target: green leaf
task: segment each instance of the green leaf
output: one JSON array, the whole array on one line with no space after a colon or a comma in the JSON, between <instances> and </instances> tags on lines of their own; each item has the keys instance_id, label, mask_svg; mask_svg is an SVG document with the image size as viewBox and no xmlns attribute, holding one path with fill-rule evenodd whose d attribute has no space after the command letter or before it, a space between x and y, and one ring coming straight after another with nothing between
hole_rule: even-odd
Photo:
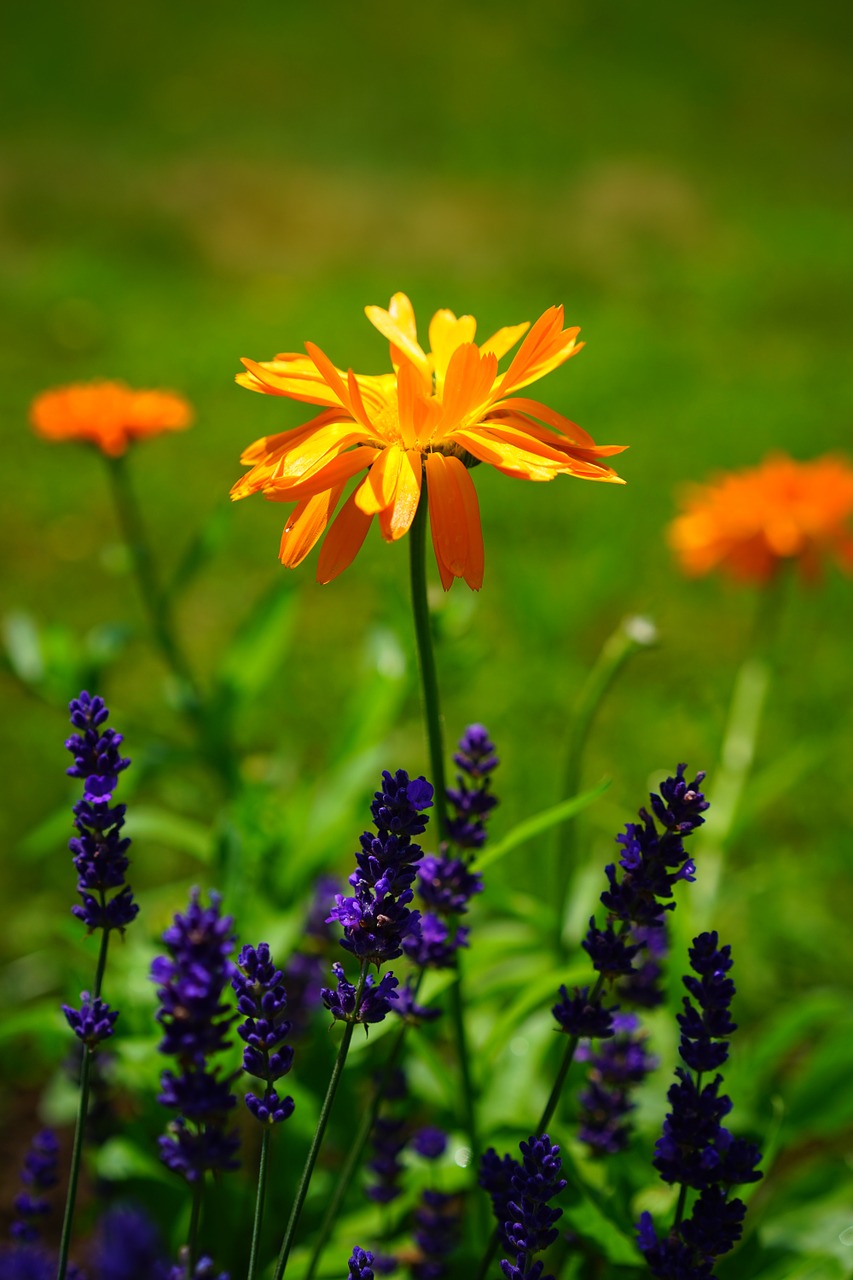
<instances>
[{"instance_id":1,"label":"green leaf","mask_svg":"<svg viewBox=\"0 0 853 1280\"><path fill-rule=\"evenodd\" d=\"M296 618L297 594L291 583L276 579L269 590L264 593L250 610L228 647L216 678L216 683L228 702L236 703L256 697L282 666Z\"/></svg>"},{"instance_id":2,"label":"green leaf","mask_svg":"<svg viewBox=\"0 0 853 1280\"><path fill-rule=\"evenodd\" d=\"M42 681L45 673L44 660L38 626L32 615L23 611L14 611L4 617L2 625L2 637L7 659L12 672L26 685L35 685Z\"/></svg>"},{"instance_id":3,"label":"green leaf","mask_svg":"<svg viewBox=\"0 0 853 1280\"><path fill-rule=\"evenodd\" d=\"M211 830L195 820L154 807L142 806L128 811L125 831L134 841L147 840L163 844L175 850L188 854L205 863L210 861L213 849L213 836Z\"/></svg>"},{"instance_id":4,"label":"green leaf","mask_svg":"<svg viewBox=\"0 0 853 1280\"><path fill-rule=\"evenodd\" d=\"M589 966L566 972L547 971L536 978L526 978L519 995L505 1009L501 1017L494 1023L481 1052L489 1061L493 1061L506 1044L515 1027L519 1027L527 1015L546 1003L558 1000L560 983L566 983L570 987L589 978ZM521 983L520 978L513 985L516 990Z\"/></svg>"},{"instance_id":5,"label":"green leaf","mask_svg":"<svg viewBox=\"0 0 853 1280\"><path fill-rule=\"evenodd\" d=\"M595 788L559 803L519 823L510 832L477 859L477 868L481 869L494 863L518 846L571 819L598 799L611 785L610 780L606 780Z\"/></svg>"},{"instance_id":6,"label":"green leaf","mask_svg":"<svg viewBox=\"0 0 853 1280\"><path fill-rule=\"evenodd\" d=\"M127 1181L132 1178L142 1178L172 1184L171 1176L160 1162L151 1153L125 1137L114 1137L109 1139L95 1152L94 1163L97 1175L111 1182Z\"/></svg>"}]
</instances>

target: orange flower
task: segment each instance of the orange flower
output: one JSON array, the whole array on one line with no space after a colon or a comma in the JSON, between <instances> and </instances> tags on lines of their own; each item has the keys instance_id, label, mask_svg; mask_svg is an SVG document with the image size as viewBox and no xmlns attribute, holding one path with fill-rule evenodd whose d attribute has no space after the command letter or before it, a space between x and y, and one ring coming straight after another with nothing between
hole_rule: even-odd
<instances>
[{"instance_id":1,"label":"orange flower","mask_svg":"<svg viewBox=\"0 0 853 1280\"><path fill-rule=\"evenodd\" d=\"M515 394L580 351L576 328L563 329L563 307L551 307L530 330L505 372L498 374L498 362L528 329L527 323L500 330L481 345L475 344L476 319L438 310L429 324L429 353L419 343L410 299L398 292L386 309L366 307L367 318L389 342L393 372L372 377L339 370L314 344L306 343L307 357L286 352L263 364L247 359L236 381L246 388L322 406L322 411L301 427L257 440L240 458L252 468L231 490L235 500L261 490L268 499L298 504L286 522L279 557L289 568L301 563L326 529L349 481L363 473L331 525L320 555L317 579L328 583L352 563L375 515L382 534L389 543L405 535L415 518L425 474L434 549L444 589L460 576L476 591L482 585L484 553L477 495L468 470L481 461L514 478L543 481L562 474L623 483L600 458L621 452L622 446L597 446L585 431L541 403Z\"/></svg>"},{"instance_id":2,"label":"orange flower","mask_svg":"<svg viewBox=\"0 0 853 1280\"><path fill-rule=\"evenodd\" d=\"M98 381L86 384L77 384L43 392L32 402L30 420L37 433L49 440L74 440L91 442L109 456L116 457L123 454L131 442L170 430L183 429L190 424L193 414L190 404L177 394L167 391L133 390L121 382Z\"/></svg>"},{"instance_id":3,"label":"orange flower","mask_svg":"<svg viewBox=\"0 0 853 1280\"><path fill-rule=\"evenodd\" d=\"M757 467L722 475L711 483L691 489L683 500L684 512L669 525L669 540L685 573L696 577L717 568L737 580L761 584L770 580L784 560L796 560L803 578L813 581L819 576L823 554L833 555L844 571L853 571L853 535L847 525L853 511L853 468L844 458L828 456L803 463L782 455L773 455Z\"/></svg>"}]
</instances>

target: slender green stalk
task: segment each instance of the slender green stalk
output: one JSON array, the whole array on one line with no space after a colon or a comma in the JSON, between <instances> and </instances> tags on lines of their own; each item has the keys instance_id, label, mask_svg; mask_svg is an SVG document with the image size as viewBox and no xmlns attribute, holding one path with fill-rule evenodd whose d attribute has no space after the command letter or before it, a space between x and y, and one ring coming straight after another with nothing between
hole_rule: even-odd
<instances>
[{"instance_id":1,"label":"slender green stalk","mask_svg":"<svg viewBox=\"0 0 853 1280\"><path fill-rule=\"evenodd\" d=\"M239 779L236 762L220 717L210 715L205 699L176 631L168 596L162 588L143 517L132 484L126 456L106 459L118 523L132 562L153 638L167 666L175 677L181 692L182 708L198 735L201 755L219 775L229 796L236 791Z\"/></svg>"},{"instance_id":2,"label":"slender green stalk","mask_svg":"<svg viewBox=\"0 0 853 1280\"><path fill-rule=\"evenodd\" d=\"M199 1239L204 1183L203 1173L196 1181L193 1186L190 1221L188 1235L188 1257L187 1274L190 1278L194 1276L199 1254Z\"/></svg>"},{"instance_id":3,"label":"slender green stalk","mask_svg":"<svg viewBox=\"0 0 853 1280\"><path fill-rule=\"evenodd\" d=\"M581 689L570 723L568 745L562 791L564 797L576 796L580 789L583 757L591 728L610 688L626 663L633 655L656 643L657 635L653 624L644 617L630 617L622 620L605 642ZM555 911L555 948L559 957L564 953L563 934L566 898L570 878L577 866L577 825L575 821L565 823L558 829L552 862L551 892Z\"/></svg>"},{"instance_id":4,"label":"slender green stalk","mask_svg":"<svg viewBox=\"0 0 853 1280\"><path fill-rule=\"evenodd\" d=\"M428 508L426 481L425 476L417 512L410 533L411 592L430 760L435 796L435 811L440 841L446 841L448 837L446 790L440 700L427 594L426 567L426 535ZM462 979L457 956L457 976L450 993L451 1015L461 1080L463 1115L472 1157L472 1167L476 1169L478 1146L475 1093L465 1027Z\"/></svg>"},{"instance_id":5,"label":"slender green stalk","mask_svg":"<svg viewBox=\"0 0 853 1280\"><path fill-rule=\"evenodd\" d=\"M438 684L427 593L426 566L426 535L428 507L425 477L417 512L410 531L410 570L412 603L425 715L432 781L435 789L435 812L440 841L448 838L442 722Z\"/></svg>"},{"instance_id":6,"label":"slender green stalk","mask_svg":"<svg viewBox=\"0 0 853 1280\"><path fill-rule=\"evenodd\" d=\"M295 1233L308 1191L313 1172L331 1112L356 1024L348 1021L345 1028L313 1138L300 1180L295 1199L282 1243L274 1274L274 1280L282 1280L292 1246ZM356 989L354 1007L357 1011L367 976L368 961L363 961Z\"/></svg>"},{"instance_id":7,"label":"slender green stalk","mask_svg":"<svg viewBox=\"0 0 853 1280\"><path fill-rule=\"evenodd\" d=\"M126 546L131 557L153 635L167 664L191 696L195 708L199 707L202 701L195 678L175 633L174 626L166 596L161 587L142 515L132 486L126 456L107 459L116 512Z\"/></svg>"},{"instance_id":8,"label":"slender green stalk","mask_svg":"<svg viewBox=\"0 0 853 1280\"><path fill-rule=\"evenodd\" d=\"M253 1280L256 1266L258 1250L263 1218L265 1196L268 1177L269 1153L272 1125L264 1125L261 1143L256 1201L247 1275L247 1280Z\"/></svg>"},{"instance_id":9,"label":"slender green stalk","mask_svg":"<svg viewBox=\"0 0 853 1280\"><path fill-rule=\"evenodd\" d=\"M346 1162L340 1173L322 1220L308 1267L303 1280L313 1280L325 1249L332 1228L344 1201L345 1197L359 1166L393 1072L400 1057L408 1026L403 1022L398 1031L380 1079L374 1089L369 1107L364 1111L349 1151ZM420 983L420 974L415 992Z\"/></svg>"},{"instance_id":10,"label":"slender green stalk","mask_svg":"<svg viewBox=\"0 0 853 1280\"><path fill-rule=\"evenodd\" d=\"M65 1280L67 1269L73 1219L78 1186L90 1089L90 1074L93 1049L85 1045L81 1065L79 1102L72 1150L68 1189L59 1249L57 1280ZM102 934L92 994L93 999L100 998L107 957L110 931L104 928ZM104 895L102 891L100 906L104 907Z\"/></svg>"}]
</instances>

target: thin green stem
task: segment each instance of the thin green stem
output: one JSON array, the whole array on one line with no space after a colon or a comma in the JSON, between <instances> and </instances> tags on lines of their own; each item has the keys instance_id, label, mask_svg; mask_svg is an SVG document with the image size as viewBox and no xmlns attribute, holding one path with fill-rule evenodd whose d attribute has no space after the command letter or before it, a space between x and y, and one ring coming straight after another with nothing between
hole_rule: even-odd
<instances>
[{"instance_id":1,"label":"thin green stem","mask_svg":"<svg viewBox=\"0 0 853 1280\"><path fill-rule=\"evenodd\" d=\"M410 532L410 560L412 604L421 679L432 780L435 790L435 810L440 842L448 839L447 808L441 709L427 591L426 564L426 536L428 512L427 482L425 475L417 511ZM451 1015L461 1080L463 1113L472 1159L472 1167L476 1168L478 1146L475 1093L465 1026L462 978L457 959L457 977L451 989Z\"/></svg>"},{"instance_id":2,"label":"thin green stem","mask_svg":"<svg viewBox=\"0 0 853 1280\"><path fill-rule=\"evenodd\" d=\"M68 1188L58 1256L57 1280L65 1280L67 1269L72 1227L78 1187L90 1090L90 1074L93 1048L87 1045L84 1050L81 1066L78 1109L72 1149ZM110 930L104 929L102 933L92 994L92 999L97 999L101 993L108 951ZM101 906L104 907L104 895L101 891Z\"/></svg>"},{"instance_id":3,"label":"thin green stem","mask_svg":"<svg viewBox=\"0 0 853 1280\"><path fill-rule=\"evenodd\" d=\"M190 1221L188 1235L188 1259L187 1274L189 1278L194 1276L199 1254L199 1240L204 1183L203 1173L193 1185L193 1189Z\"/></svg>"},{"instance_id":4,"label":"thin green stem","mask_svg":"<svg viewBox=\"0 0 853 1280\"><path fill-rule=\"evenodd\" d=\"M257 1259L260 1236L262 1225L267 1181L268 1177L269 1153L272 1126L268 1124L264 1126L261 1142L256 1200L247 1276L247 1280L253 1280Z\"/></svg>"},{"instance_id":5,"label":"thin green stem","mask_svg":"<svg viewBox=\"0 0 853 1280\"><path fill-rule=\"evenodd\" d=\"M333 1226L360 1163L392 1075L400 1056L409 1024L403 1023L398 1031L380 1079L374 1089L369 1107L364 1111L344 1165L324 1214L304 1280L313 1280L320 1262ZM420 982L422 971L415 989L415 995Z\"/></svg>"},{"instance_id":6,"label":"thin green stem","mask_svg":"<svg viewBox=\"0 0 853 1280\"><path fill-rule=\"evenodd\" d=\"M581 787L583 759L591 728L609 690L629 658L656 643L657 635L653 624L644 617L630 617L622 620L605 642L594 665L583 684L571 719L561 798L577 795ZM558 829L552 862L551 890L555 913L555 948L559 957L564 953L563 934L566 899L570 878L577 868L577 822L566 822Z\"/></svg>"},{"instance_id":7,"label":"thin green stem","mask_svg":"<svg viewBox=\"0 0 853 1280\"><path fill-rule=\"evenodd\" d=\"M274 1274L274 1280L282 1280L313 1172L331 1112L356 1024L349 1021L345 1028L315 1131L299 1184L289 1220L286 1228ZM356 990L354 1008L358 1010L367 975L368 961L363 961Z\"/></svg>"},{"instance_id":8,"label":"thin green stem","mask_svg":"<svg viewBox=\"0 0 853 1280\"><path fill-rule=\"evenodd\" d=\"M410 569L412 604L424 706L432 782L435 789L435 815L441 842L448 839L442 722L438 684L427 592L426 567L426 538L428 506L425 477L418 507L410 532Z\"/></svg>"},{"instance_id":9,"label":"thin green stem","mask_svg":"<svg viewBox=\"0 0 853 1280\"><path fill-rule=\"evenodd\" d=\"M124 540L131 558L153 635L167 664L192 696L195 706L200 706L202 701L197 684L186 657L177 639L167 599L161 587L142 515L131 481L126 456L108 459L108 466L116 512Z\"/></svg>"},{"instance_id":10,"label":"thin green stem","mask_svg":"<svg viewBox=\"0 0 853 1280\"><path fill-rule=\"evenodd\" d=\"M167 666L175 677L182 694L182 708L198 734L202 756L220 776L229 795L237 789L238 775L235 759L220 717L210 715L203 694L177 634L168 595L162 588L142 513L135 494L126 457L107 458L107 465L118 523L132 563L153 638Z\"/></svg>"}]
</instances>

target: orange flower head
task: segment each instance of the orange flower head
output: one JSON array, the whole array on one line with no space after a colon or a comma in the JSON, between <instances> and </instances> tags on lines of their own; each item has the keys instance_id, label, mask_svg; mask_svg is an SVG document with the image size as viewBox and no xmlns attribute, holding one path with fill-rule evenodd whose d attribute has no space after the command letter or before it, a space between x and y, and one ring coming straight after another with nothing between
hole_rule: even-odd
<instances>
[{"instance_id":1,"label":"orange flower head","mask_svg":"<svg viewBox=\"0 0 853 1280\"><path fill-rule=\"evenodd\" d=\"M770 581L784 561L796 561L804 580L813 581L819 578L823 555L832 556L846 573L853 570L853 534L848 526L853 509L853 467L842 457L828 456L801 463L783 455L772 455L757 467L725 474L705 485L694 487L684 495L683 512L669 525L668 538L685 573L695 577L717 569L738 581L759 584Z\"/></svg>"},{"instance_id":2,"label":"orange flower head","mask_svg":"<svg viewBox=\"0 0 853 1280\"><path fill-rule=\"evenodd\" d=\"M396 293L385 310L375 305L365 308L368 319L390 343L391 371L378 376L339 370L317 346L306 342L307 356L288 352L262 364L245 358L237 382L248 389L319 405L322 410L301 427L255 441L241 456L250 469L232 489L235 500L260 491L270 500L297 503L286 522L279 557L288 568L298 566L326 530L349 482L356 482L330 526L319 557L317 580L328 583L354 560L375 515L385 541L396 541L408 532L418 507L425 477L433 543L443 588L460 576L476 591L482 585L484 553L478 503L469 469L481 461L514 478L544 481L561 474L622 483L603 458L621 451L622 446L599 446L579 427L538 401L516 394L579 352L576 328L563 329L563 307L552 307L528 330L527 323L502 329L478 346L475 318L438 310L429 324L429 352L419 343L413 307L405 294ZM527 333L504 373L498 373L499 361Z\"/></svg>"},{"instance_id":3,"label":"orange flower head","mask_svg":"<svg viewBox=\"0 0 853 1280\"><path fill-rule=\"evenodd\" d=\"M155 390L135 390L118 381L96 381L46 391L37 396L31 407L30 420L36 432L45 438L56 441L74 440L92 443L109 456L122 456L133 441L156 435L164 431L182 429L191 424L193 413L190 404L175 392Z\"/></svg>"}]
</instances>

